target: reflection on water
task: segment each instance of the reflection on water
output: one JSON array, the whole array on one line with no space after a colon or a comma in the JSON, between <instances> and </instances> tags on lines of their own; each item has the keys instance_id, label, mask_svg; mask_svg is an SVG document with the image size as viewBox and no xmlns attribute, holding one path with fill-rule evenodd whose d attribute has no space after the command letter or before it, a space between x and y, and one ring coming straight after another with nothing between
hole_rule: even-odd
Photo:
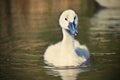
<instances>
[{"instance_id":1,"label":"reflection on water","mask_svg":"<svg viewBox=\"0 0 120 80\"><path fill-rule=\"evenodd\" d=\"M59 1L53 0L49 1L43 0L1 0L0 3L0 58L0 80L62 80L60 79L67 80L116 80L119 78L120 70L119 66L120 66L119 60L120 58L120 54L119 56L120 50L120 22L120 10L119 8L109 9L100 10L98 13L94 14L96 7L95 8L96 4L91 0L76 0L72 1L66 0L57 0ZM91 54L91 65L90 70L86 69L70 69L60 70L52 69L50 72L48 69L44 68L45 65L43 59L44 52L49 44L55 43L61 40L62 35L61 30L58 26L58 22L59 16L63 10L67 9L71 8L75 10L78 15L79 19L79 26L78 24L79 33L77 37L76 38L83 44L87 45L90 50Z\"/></svg>"},{"instance_id":2,"label":"reflection on water","mask_svg":"<svg viewBox=\"0 0 120 80\"><path fill-rule=\"evenodd\" d=\"M120 70L119 66L120 64L119 65L120 53L120 44L119 46L120 42L120 8L107 8L105 9L99 10L90 20L92 26L88 29L90 30L89 39L91 43L90 42L91 46L90 47L93 53L92 52L92 56L95 58L91 58L96 60L94 61L93 61L91 65L95 66L99 66L100 67L96 67L93 71L96 69L96 73L95 80L112 80L117 79L119 78L118 74L120 73L118 70ZM101 75L96 75L98 74L103 74ZM103 78L100 77L105 77Z\"/></svg>"},{"instance_id":3,"label":"reflection on water","mask_svg":"<svg viewBox=\"0 0 120 80\"><path fill-rule=\"evenodd\" d=\"M116 45L119 44L120 36L120 9L102 9L104 10L100 10L98 13L97 12L91 20L91 24L94 26L90 28L90 39L92 43L92 44L96 44L96 46L97 46L101 49L103 50L101 51L109 52L118 53L118 49L119 51L120 49L119 45L117 48ZM93 41L100 42L97 44L93 42Z\"/></svg>"},{"instance_id":4,"label":"reflection on water","mask_svg":"<svg viewBox=\"0 0 120 80\"><path fill-rule=\"evenodd\" d=\"M79 74L85 72L89 70L88 68L72 68L66 69L68 68L64 69L55 69L53 68L49 69L49 67L47 73L50 75L56 76L60 76L62 80L76 80L78 75Z\"/></svg>"}]
</instances>

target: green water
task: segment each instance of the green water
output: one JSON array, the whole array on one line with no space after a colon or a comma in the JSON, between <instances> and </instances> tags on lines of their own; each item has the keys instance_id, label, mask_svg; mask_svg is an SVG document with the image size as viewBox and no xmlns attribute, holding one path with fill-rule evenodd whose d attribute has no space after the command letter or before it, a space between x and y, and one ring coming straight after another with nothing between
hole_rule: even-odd
<instances>
[{"instance_id":1,"label":"green water","mask_svg":"<svg viewBox=\"0 0 120 80\"><path fill-rule=\"evenodd\" d=\"M0 4L1 6L0 11L1 9L0 18L0 80L117 80L119 79L120 69L120 61L119 63L120 55L120 8L109 9L99 10L95 8L96 4L95 3L91 1L91 6L87 0L82 1L76 0L73 2L68 2L67 0L63 1L62 0L54 2L50 1L38 1L36 0L35 2L31 0L22 1L13 1L7 4L7 0L3 0ZM78 29L79 33L75 38L79 40L81 44L85 44L88 47L91 54L90 63L90 68L70 69L63 70L59 70L53 69L53 70L45 68L45 66L43 58L44 53L46 49L50 44L54 44L62 39L62 33L58 23L59 17L63 10L64 10L70 7L75 10L78 15L79 19Z\"/></svg>"}]
</instances>

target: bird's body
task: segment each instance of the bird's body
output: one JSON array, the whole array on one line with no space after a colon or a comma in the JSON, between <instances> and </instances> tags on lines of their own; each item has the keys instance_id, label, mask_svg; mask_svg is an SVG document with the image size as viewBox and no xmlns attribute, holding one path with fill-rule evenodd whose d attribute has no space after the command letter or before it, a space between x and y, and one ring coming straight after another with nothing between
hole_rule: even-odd
<instances>
[{"instance_id":1,"label":"bird's body","mask_svg":"<svg viewBox=\"0 0 120 80\"><path fill-rule=\"evenodd\" d=\"M63 13L61 16L64 17L62 18L60 17L60 24L62 28L63 36L63 37L62 41L59 42L55 44L48 47L44 55L44 59L47 64L52 65L56 67L62 67L71 66L75 66L73 67L79 66L84 63L89 59L89 53L86 47L87 46L81 45L80 45L78 41L74 39L74 35L76 35L77 31L75 26L77 25L77 22L74 21L77 20L77 16L72 10L68 10L68 14L66 10L66 12L63 12ZM67 27L63 24L67 24L63 22L64 20L62 22L62 19L64 18L66 20L70 23L67 26L70 27L70 28L72 31L69 30L69 28L65 28ZM71 21L72 22L68 21L68 18L70 20L71 17ZM74 18L76 15L76 19ZM65 13L66 13L67 14L63 14ZM66 18L67 15L67 20ZM73 25L72 23L73 21ZM72 20L73 19L75 20Z\"/></svg>"}]
</instances>

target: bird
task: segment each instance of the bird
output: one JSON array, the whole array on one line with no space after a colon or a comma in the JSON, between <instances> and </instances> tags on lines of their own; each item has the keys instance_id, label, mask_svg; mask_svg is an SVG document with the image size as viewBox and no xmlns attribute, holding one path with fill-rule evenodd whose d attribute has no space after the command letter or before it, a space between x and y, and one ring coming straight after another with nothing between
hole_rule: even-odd
<instances>
[{"instance_id":1,"label":"bird","mask_svg":"<svg viewBox=\"0 0 120 80\"><path fill-rule=\"evenodd\" d=\"M61 67L76 67L80 66L88 61L90 57L90 54L88 49L85 45L81 45L79 41L75 39L75 37L78 33L77 27L78 23L78 17L74 10L70 9L68 9L64 11L63 12L60 17L59 20L59 24L62 29L61 28L63 35L63 37L61 41L55 44L53 44L49 46L48 47L45 52L43 58L44 56L44 60L45 64L50 65L48 66Z\"/></svg>"}]
</instances>

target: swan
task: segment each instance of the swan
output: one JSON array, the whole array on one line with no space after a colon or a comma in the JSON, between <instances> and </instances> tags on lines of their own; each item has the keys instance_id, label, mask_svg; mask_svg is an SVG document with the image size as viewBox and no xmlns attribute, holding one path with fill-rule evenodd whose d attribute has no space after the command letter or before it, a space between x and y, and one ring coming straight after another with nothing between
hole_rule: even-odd
<instances>
[{"instance_id":1,"label":"swan","mask_svg":"<svg viewBox=\"0 0 120 80\"><path fill-rule=\"evenodd\" d=\"M75 41L74 36L78 34L77 28L78 20L77 14L72 10L70 9L66 10L65 10L61 15L59 19L59 23L62 29L63 34L63 38L62 41L59 42L55 44L48 46L48 47L45 52L44 55L44 59L45 63L49 65L49 66L62 67L71 67L71 66L75 67L79 66L84 63L88 61L90 56L89 52L86 46L84 45L80 45L80 44L76 39Z\"/></svg>"}]
</instances>

